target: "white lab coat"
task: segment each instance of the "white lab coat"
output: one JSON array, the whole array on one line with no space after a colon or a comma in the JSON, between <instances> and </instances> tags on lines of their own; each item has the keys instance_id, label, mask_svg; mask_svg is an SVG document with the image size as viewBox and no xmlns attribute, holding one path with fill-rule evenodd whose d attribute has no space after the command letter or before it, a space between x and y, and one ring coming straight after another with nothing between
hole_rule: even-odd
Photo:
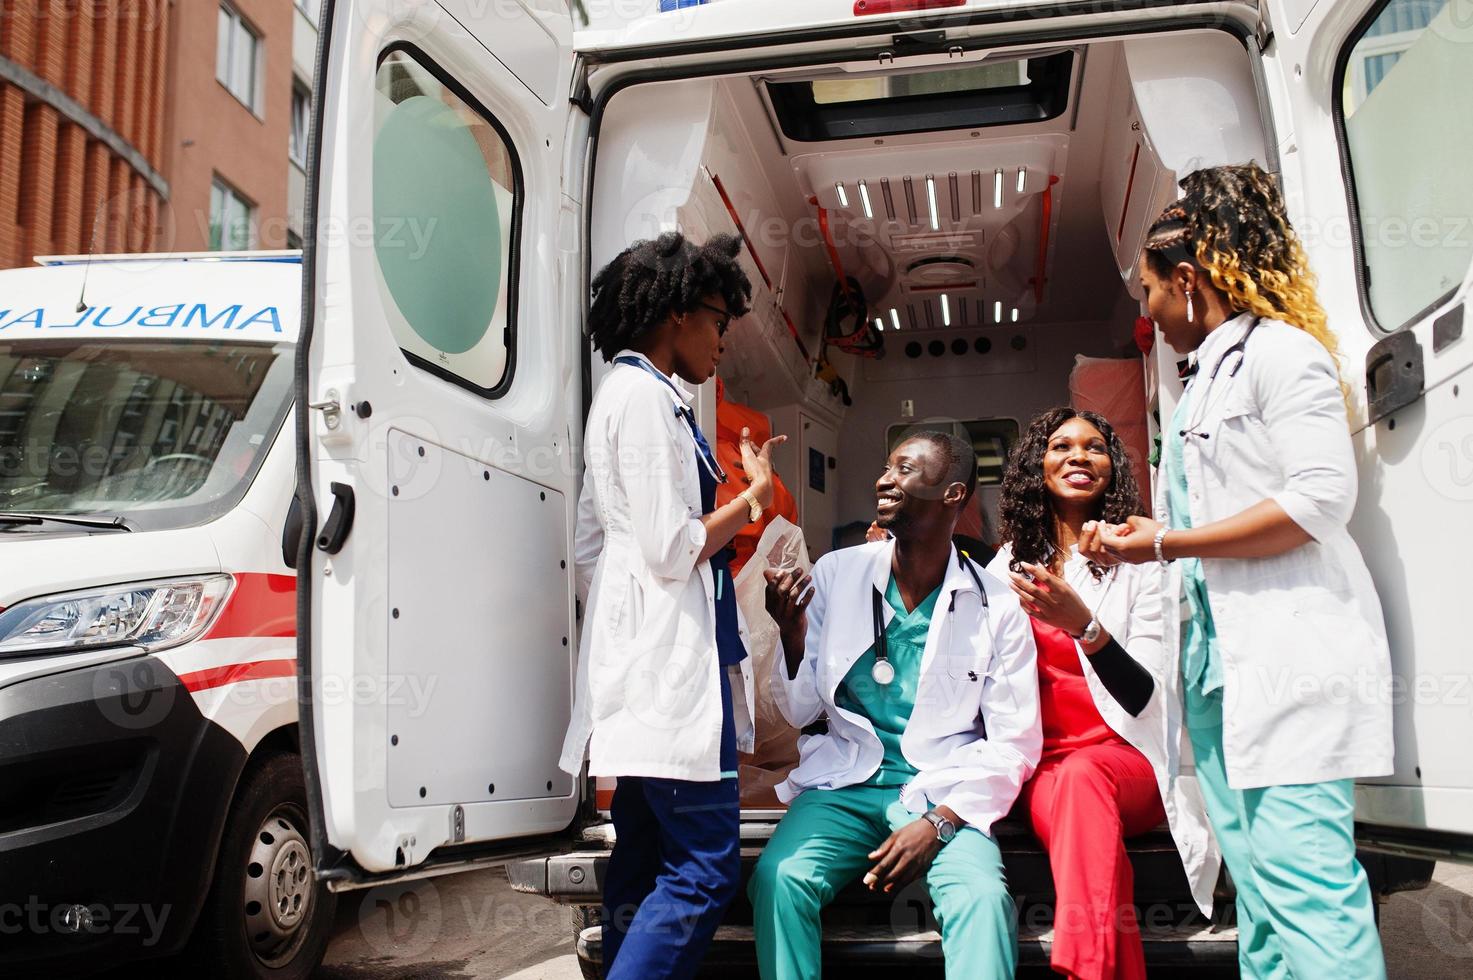
<instances>
[{"instance_id":1,"label":"white lab coat","mask_svg":"<svg viewBox=\"0 0 1473 980\"><path fill-rule=\"evenodd\" d=\"M928 805L947 805L969 824L986 833L1012 806L1023 784L1038 762L1042 741L1038 704L1036 650L1028 619L1010 589L972 563L986 589L990 607L985 609L974 579L958 561L953 548L926 638L914 708L900 743L904 756L919 772L902 788L900 800L912 812L923 813ZM800 729L827 712L828 732L799 738L800 762L776 791L785 804L807 789L834 789L861 783L874 774L883 759L883 747L869 719L836 706L835 692L853 664L873 645L872 589L884 592L890 579L894 544L893 540L842 549L823 556L812 569L815 592L808 609L805 655L795 678L789 679L780 654L771 684L778 706L789 722ZM895 615L888 602L882 604L886 623Z\"/></svg>"},{"instance_id":2,"label":"white lab coat","mask_svg":"<svg viewBox=\"0 0 1473 980\"><path fill-rule=\"evenodd\" d=\"M1138 716L1131 716L1103 686L1089 658L1076 641L1075 646L1095 706L1110 728L1141 752L1152 766L1169 825L1195 899L1204 915L1211 915L1221 857L1206 814L1204 801L1194 774L1179 771L1185 733L1180 687L1180 671L1166 658L1163 645L1162 573L1159 564L1113 566L1097 581L1088 569L1088 561L1075 550L1065 564L1063 577L1095 615L1100 624L1155 681L1151 698ZM1004 544L987 569L1000 579L1007 578L1012 546ZM1176 626L1176 611L1173 603L1170 622Z\"/></svg>"},{"instance_id":3,"label":"white lab coat","mask_svg":"<svg viewBox=\"0 0 1473 980\"><path fill-rule=\"evenodd\" d=\"M706 540L701 514L698 452L689 429L674 409L693 397L682 385L677 392L639 367L615 364L598 388L585 426L585 477L579 500L574 552L579 596L586 599L577 666L573 715L560 762L561 769L577 775L587 750L591 776L643 776L702 781L720 779L719 749L722 715L715 630L714 581L709 562L697 560ZM751 657L731 670L734 718L739 751L751 752L753 742ZM640 355L624 350L619 357Z\"/></svg>"},{"instance_id":4,"label":"white lab coat","mask_svg":"<svg viewBox=\"0 0 1473 980\"><path fill-rule=\"evenodd\" d=\"M1241 368L1234 377L1231 346L1242 337L1251 319L1243 314L1213 331L1199 350L1188 421L1202 420L1185 439L1183 453L1193 527L1230 517L1269 497L1314 540L1279 556L1259 559L1203 559L1203 568L1224 678L1223 752L1230 787L1237 789L1386 775L1394 770L1390 659L1381 606L1366 565L1346 526L1357 500L1357 471L1334 363L1322 345L1304 331L1276 320L1262 320L1247 342ZM1165 469L1154 494L1158 520L1169 521ZM1178 664L1180 629L1167 629L1164 644L1167 663ZM1180 569L1172 564L1165 583L1170 607L1180 595ZM1213 383L1211 373L1226 353L1223 368Z\"/></svg>"}]
</instances>

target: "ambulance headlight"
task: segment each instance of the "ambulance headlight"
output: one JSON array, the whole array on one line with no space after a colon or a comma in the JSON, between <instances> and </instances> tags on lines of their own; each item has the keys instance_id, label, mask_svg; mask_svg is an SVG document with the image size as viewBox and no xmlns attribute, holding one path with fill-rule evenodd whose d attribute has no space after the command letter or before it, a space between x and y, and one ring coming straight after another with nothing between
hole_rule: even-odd
<instances>
[{"instance_id":1,"label":"ambulance headlight","mask_svg":"<svg viewBox=\"0 0 1473 980\"><path fill-rule=\"evenodd\" d=\"M36 598L22 602L0 612L0 658L37 653L75 652L102 647L133 645L151 652L191 642L203 634L218 617L235 583L230 575L222 574L125 584Z\"/></svg>"}]
</instances>

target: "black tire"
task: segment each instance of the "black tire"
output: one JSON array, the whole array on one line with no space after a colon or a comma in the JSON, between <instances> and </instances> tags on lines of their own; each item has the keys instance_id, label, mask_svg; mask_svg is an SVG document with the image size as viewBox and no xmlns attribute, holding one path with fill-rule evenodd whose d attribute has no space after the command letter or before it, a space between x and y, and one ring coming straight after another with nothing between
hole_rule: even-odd
<instances>
[{"instance_id":1,"label":"black tire","mask_svg":"<svg viewBox=\"0 0 1473 980\"><path fill-rule=\"evenodd\" d=\"M569 908L575 950L581 933L585 928L601 925L601 909L596 906L586 906L574 905ZM578 962L581 974L584 980L601 980L603 975L599 965L588 962L579 957Z\"/></svg>"},{"instance_id":2,"label":"black tire","mask_svg":"<svg viewBox=\"0 0 1473 980\"><path fill-rule=\"evenodd\" d=\"M321 963L333 929L337 899L312 873L304 780L300 757L279 752L248 763L228 814L211 887L186 956L204 975L232 980L306 980Z\"/></svg>"}]
</instances>

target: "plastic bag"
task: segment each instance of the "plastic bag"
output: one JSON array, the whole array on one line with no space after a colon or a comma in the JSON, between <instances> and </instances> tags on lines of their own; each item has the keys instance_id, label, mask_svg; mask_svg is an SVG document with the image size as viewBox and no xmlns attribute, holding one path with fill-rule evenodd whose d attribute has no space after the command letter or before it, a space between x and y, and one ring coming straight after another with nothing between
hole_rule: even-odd
<instances>
[{"instance_id":1,"label":"plastic bag","mask_svg":"<svg viewBox=\"0 0 1473 980\"><path fill-rule=\"evenodd\" d=\"M734 579L737 601L745 620L754 681L755 746L752 755L742 755L739 760L740 799L743 807L780 807L774 788L783 781L798 762L797 740L799 733L783 716L768 688L774 670L783 669L777 626L765 609L766 569L787 570L797 568L807 572L811 567L801 529L785 518L777 517L764 531L752 555Z\"/></svg>"}]
</instances>

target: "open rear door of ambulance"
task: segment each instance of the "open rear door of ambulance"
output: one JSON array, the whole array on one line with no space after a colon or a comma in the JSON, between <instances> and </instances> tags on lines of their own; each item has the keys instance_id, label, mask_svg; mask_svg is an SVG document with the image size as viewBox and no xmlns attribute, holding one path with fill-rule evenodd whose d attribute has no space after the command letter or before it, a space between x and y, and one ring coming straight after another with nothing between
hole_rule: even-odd
<instances>
[{"instance_id":1,"label":"open rear door of ambulance","mask_svg":"<svg viewBox=\"0 0 1473 980\"><path fill-rule=\"evenodd\" d=\"M299 681L302 741L318 871L335 889L548 848L574 822L579 782L557 768L571 707L574 636L571 543L577 485L572 440L579 403L576 223L560 186L570 113L571 25L563 0L328 0L323 9L310 166L302 353L298 365L299 498L308 528L299 550Z\"/></svg>"},{"instance_id":2,"label":"open rear door of ambulance","mask_svg":"<svg viewBox=\"0 0 1473 980\"><path fill-rule=\"evenodd\" d=\"M1473 8L1467 0L1264 0L1269 41L1264 47L1290 214L1304 239L1324 307L1343 347L1341 368L1357 399L1354 423L1361 487L1351 527L1381 595L1391 649L1393 681L1389 688L1347 675L1327 696L1389 698L1394 711L1394 774L1357 783L1357 835L1364 846L1416 856L1473 860L1473 770L1467 758L1473 735L1473 686L1469 680L1466 574L1448 571L1446 542L1466 542L1473 534L1473 345L1465 334L1473 266L1473 117L1458 108L1452 93L1473 89Z\"/></svg>"}]
</instances>

